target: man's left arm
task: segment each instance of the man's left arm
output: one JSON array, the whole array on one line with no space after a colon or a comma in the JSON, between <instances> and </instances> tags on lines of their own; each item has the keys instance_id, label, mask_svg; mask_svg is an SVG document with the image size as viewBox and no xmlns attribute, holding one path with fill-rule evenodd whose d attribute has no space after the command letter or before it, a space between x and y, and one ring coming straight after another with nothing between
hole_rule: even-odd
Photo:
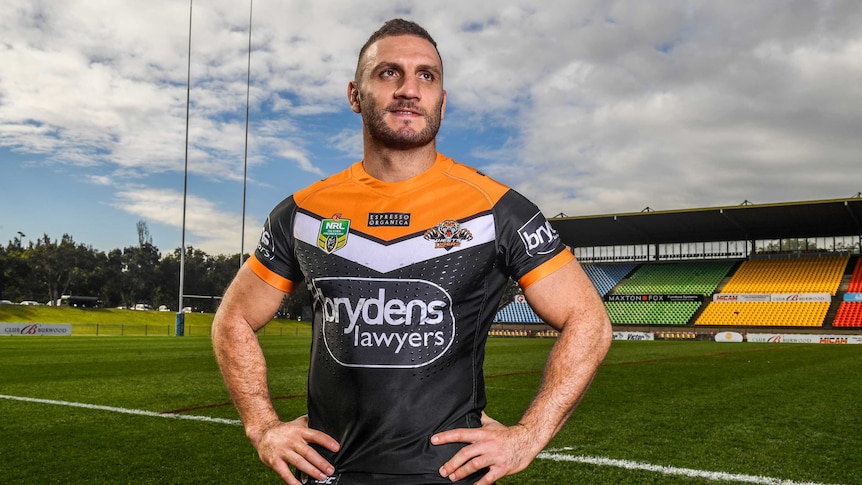
<instances>
[{"instance_id":1,"label":"man's left arm","mask_svg":"<svg viewBox=\"0 0 862 485\"><path fill-rule=\"evenodd\" d=\"M578 263L574 260L523 290L527 301L542 320L561 332L549 356L539 391L517 425L505 426L483 414L481 428L450 430L436 434L431 439L432 444L457 443L469 443L441 467L440 474L454 481L459 480L485 468L490 470L476 485L489 485L501 478L524 470L559 431L572 413L589 386L612 341L612 330L604 305L594 286Z\"/></svg>"}]
</instances>

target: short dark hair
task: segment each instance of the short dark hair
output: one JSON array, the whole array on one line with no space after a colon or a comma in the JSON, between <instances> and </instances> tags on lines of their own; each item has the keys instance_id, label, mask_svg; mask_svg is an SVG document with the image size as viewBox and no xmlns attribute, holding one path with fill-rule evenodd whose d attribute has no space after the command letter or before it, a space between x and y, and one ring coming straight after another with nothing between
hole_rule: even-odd
<instances>
[{"instance_id":1,"label":"short dark hair","mask_svg":"<svg viewBox=\"0 0 862 485\"><path fill-rule=\"evenodd\" d=\"M362 57L370 46L375 42L383 38L406 35L416 36L426 40L432 44L437 52L438 56L442 60L436 43L426 29L414 22L399 18L386 21L377 31L372 34L360 50L357 65L355 76L357 82L360 74Z\"/></svg>"}]
</instances>

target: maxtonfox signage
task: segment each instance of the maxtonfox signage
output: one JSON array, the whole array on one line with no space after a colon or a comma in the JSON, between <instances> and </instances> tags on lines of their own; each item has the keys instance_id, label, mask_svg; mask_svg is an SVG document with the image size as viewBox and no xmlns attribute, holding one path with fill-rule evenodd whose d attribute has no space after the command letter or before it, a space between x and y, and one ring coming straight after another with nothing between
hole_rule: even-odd
<instances>
[{"instance_id":1,"label":"maxtonfox signage","mask_svg":"<svg viewBox=\"0 0 862 485\"><path fill-rule=\"evenodd\" d=\"M452 344L455 324L450 295L441 287L429 281L411 279L359 278L317 278L312 281L312 293L322 314L322 331L326 349L335 361L347 367L369 367L416 368L430 364L444 354Z\"/></svg>"},{"instance_id":2,"label":"maxtonfox signage","mask_svg":"<svg viewBox=\"0 0 862 485\"><path fill-rule=\"evenodd\" d=\"M690 302L694 301L698 302L703 300L703 295L699 295L679 294L680 295L654 294L649 295L641 294L623 294L621 295L616 294L612 295L607 295L604 297L604 301L611 302Z\"/></svg>"}]
</instances>

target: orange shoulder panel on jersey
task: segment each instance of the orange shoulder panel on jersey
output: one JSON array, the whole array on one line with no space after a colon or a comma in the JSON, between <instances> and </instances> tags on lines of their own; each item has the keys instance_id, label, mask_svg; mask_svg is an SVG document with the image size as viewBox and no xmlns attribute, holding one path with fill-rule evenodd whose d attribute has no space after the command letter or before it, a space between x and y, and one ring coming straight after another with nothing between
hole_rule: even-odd
<instances>
[{"instance_id":1,"label":"orange shoulder panel on jersey","mask_svg":"<svg viewBox=\"0 0 862 485\"><path fill-rule=\"evenodd\" d=\"M350 229L388 241L420 233L439 224L441 214L450 219L457 220L469 218L492 209L509 188L471 168L438 153L434 165L420 175L400 182L390 183L375 179L365 171L361 162L355 163L345 170L296 193L294 199L300 208L323 218L330 218L337 214L342 218L350 220ZM397 226L368 226L372 214L402 214L410 210L409 225Z\"/></svg>"},{"instance_id":2,"label":"orange shoulder panel on jersey","mask_svg":"<svg viewBox=\"0 0 862 485\"><path fill-rule=\"evenodd\" d=\"M246 262L251 270L259 277L271 286L284 292L289 293L295 289L296 283L280 276L270 270L266 267L257 259L255 255L251 255L249 259Z\"/></svg>"},{"instance_id":3,"label":"orange shoulder panel on jersey","mask_svg":"<svg viewBox=\"0 0 862 485\"><path fill-rule=\"evenodd\" d=\"M574 259L574 257L569 251L562 251L545 263L523 275L518 281L521 288L526 288L557 270Z\"/></svg>"},{"instance_id":4,"label":"orange shoulder panel on jersey","mask_svg":"<svg viewBox=\"0 0 862 485\"><path fill-rule=\"evenodd\" d=\"M339 185L349 181L349 170L344 170L318 181L294 193L293 196L294 200L298 206L303 207L303 202L317 193Z\"/></svg>"},{"instance_id":5,"label":"orange shoulder panel on jersey","mask_svg":"<svg viewBox=\"0 0 862 485\"><path fill-rule=\"evenodd\" d=\"M510 190L509 187L480 172L473 168L453 161L452 168L445 174L450 178L458 180L467 185L472 187L483 195L488 204L492 206Z\"/></svg>"}]
</instances>

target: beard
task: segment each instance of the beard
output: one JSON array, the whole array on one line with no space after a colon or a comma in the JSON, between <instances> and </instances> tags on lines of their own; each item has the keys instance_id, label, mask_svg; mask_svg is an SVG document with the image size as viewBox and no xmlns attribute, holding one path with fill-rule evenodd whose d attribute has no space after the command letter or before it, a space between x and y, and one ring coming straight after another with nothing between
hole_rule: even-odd
<instances>
[{"instance_id":1,"label":"beard","mask_svg":"<svg viewBox=\"0 0 862 485\"><path fill-rule=\"evenodd\" d=\"M396 102L383 109L379 109L374 101L369 103L366 99L363 111L363 124L371 138L388 148L399 150L407 150L424 146L430 143L435 139L440 127L443 100L442 97L432 113L417 107L411 102ZM412 123L402 124L396 131L386 124L385 117L386 113L398 109L406 109L417 110L422 116L425 122L425 126L419 133L412 127ZM370 95L368 99L373 99Z\"/></svg>"}]
</instances>

